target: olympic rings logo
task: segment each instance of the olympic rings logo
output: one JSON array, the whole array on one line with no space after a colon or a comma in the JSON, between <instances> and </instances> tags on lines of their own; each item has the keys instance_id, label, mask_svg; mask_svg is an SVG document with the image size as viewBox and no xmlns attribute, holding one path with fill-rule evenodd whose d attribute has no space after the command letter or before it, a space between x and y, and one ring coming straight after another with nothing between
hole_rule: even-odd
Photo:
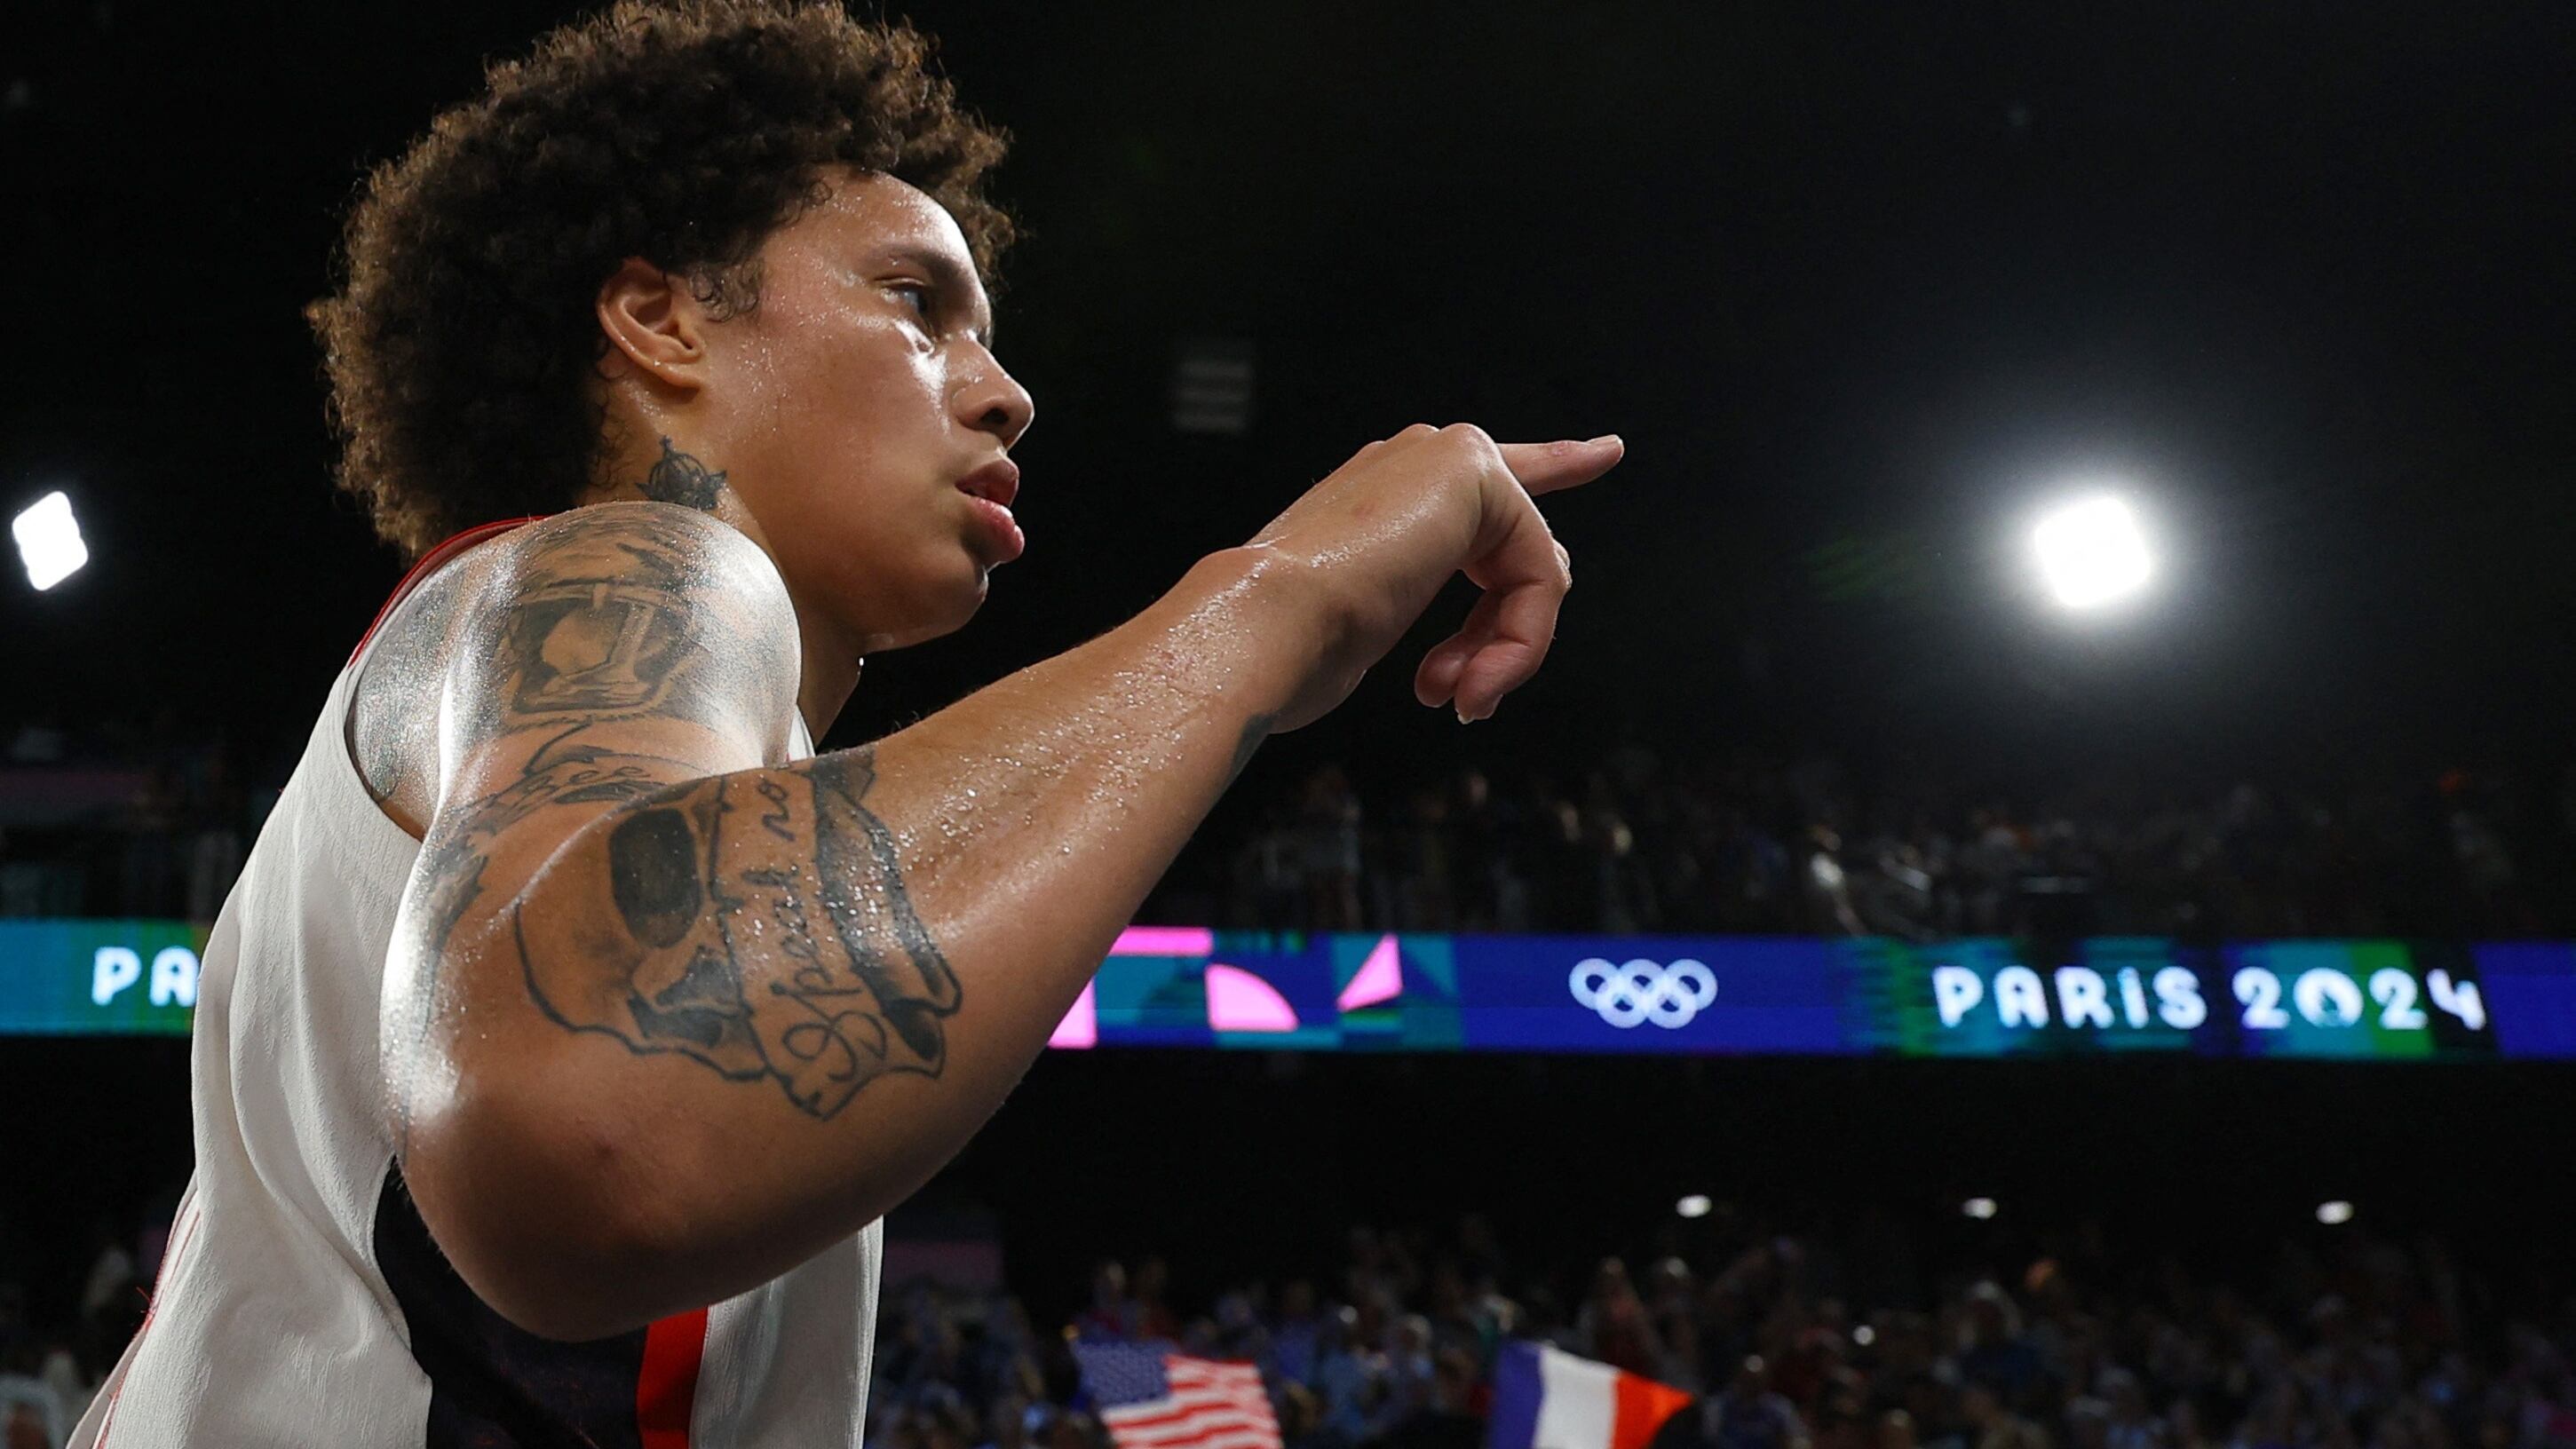
<instances>
[{"instance_id":1,"label":"olympic rings logo","mask_svg":"<svg viewBox=\"0 0 2576 1449\"><path fill-rule=\"evenodd\" d=\"M1568 982L1575 1002L1596 1012L1610 1026L1627 1030L1649 1021L1668 1030L1684 1027L1715 1001L1719 987L1712 971L1698 960L1682 959L1667 965L1639 958L1617 966L1603 958L1588 958L1574 966Z\"/></svg>"}]
</instances>

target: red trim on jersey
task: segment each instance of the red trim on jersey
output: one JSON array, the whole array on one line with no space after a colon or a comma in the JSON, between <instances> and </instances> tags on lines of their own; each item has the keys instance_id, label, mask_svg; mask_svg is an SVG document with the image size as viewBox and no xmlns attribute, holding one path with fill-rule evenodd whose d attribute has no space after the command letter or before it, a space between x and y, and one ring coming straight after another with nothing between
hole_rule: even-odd
<instances>
[{"instance_id":1,"label":"red trim on jersey","mask_svg":"<svg viewBox=\"0 0 2576 1449\"><path fill-rule=\"evenodd\" d=\"M406 574L368 627L350 656L349 664L354 665L387 617L428 575L466 549L493 535L539 519L545 515L532 516L491 522L470 528L445 540L423 555Z\"/></svg>"},{"instance_id":2,"label":"red trim on jersey","mask_svg":"<svg viewBox=\"0 0 2576 1449\"><path fill-rule=\"evenodd\" d=\"M655 1321L648 1328L637 1383L637 1423L642 1449L688 1449L694 1396L700 1372L709 1311L704 1308Z\"/></svg>"},{"instance_id":3,"label":"red trim on jersey","mask_svg":"<svg viewBox=\"0 0 2576 1449\"><path fill-rule=\"evenodd\" d=\"M192 1211L183 1231L179 1232L160 1264L153 1293L147 1304L146 1315L135 1336L135 1352L139 1362L140 1343L148 1332L162 1295L162 1289L170 1277L175 1263L187 1245L202 1214L202 1206L195 1206ZM105 1449L115 1409L132 1371L133 1361L129 1361L102 1416L98 1433L93 1442L93 1449Z\"/></svg>"}]
</instances>

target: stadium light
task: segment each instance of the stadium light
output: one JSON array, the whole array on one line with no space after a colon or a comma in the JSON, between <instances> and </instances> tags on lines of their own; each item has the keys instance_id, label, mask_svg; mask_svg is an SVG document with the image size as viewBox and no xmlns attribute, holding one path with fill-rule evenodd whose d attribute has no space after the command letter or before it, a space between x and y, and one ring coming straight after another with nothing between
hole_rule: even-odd
<instances>
[{"instance_id":1,"label":"stadium light","mask_svg":"<svg viewBox=\"0 0 2576 1449\"><path fill-rule=\"evenodd\" d=\"M1874 1344L1876 1337L1875 1329L1872 1325L1864 1323L1855 1327L1852 1332L1852 1341L1858 1346L1866 1348Z\"/></svg>"},{"instance_id":2,"label":"stadium light","mask_svg":"<svg viewBox=\"0 0 2576 1449\"><path fill-rule=\"evenodd\" d=\"M1989 1197L1972 1197L1964 1202L1961 1209L1964 1215L1972 1219L1983 1220L1991 1219L1996 1216L1999 1209L1996 1200Z\"/></svg>"},{"instance_id":3,"label":"stadium light","mask_svg":"<svg viewBox=\"0 0 2576 1449\"><path fill-rule=\"evenodd\" d=\"M2354 1204L2345 1200L2331 1200L2320 1204L2316 1210L2317 1220L2322 1224L2333 1226L2349 1222L2355 1214Z\"/></svg>"},{"instance_id":4,"label":"stadium light","mask_svg":"<svg viewBox=\"0 0 2576 1449\"><path fill-rule=\"evenodd\" d=\"M1676 1207L1678 1215L1687 1219L1695 1219L1705 1217L1712 1209L1711 1198L1702 1194L1691 1194L1680 1199Z\"/></svg>"},{"instance_id":5,"label":"stadium light","mask_svg":"<svg viewBox=\"0 0 2576 1449\"><path fill-rule=\"evenodd\" d=\"M48 494L18 514L13 521L12 532L31 586L39 591L49 590L83 566L89 558L68 495L58 490Z\"/></svg>"},{"instance_id":6,"label":"stadium light","mask_svg":"<svg viewBox=\"0 0 2576 1449\"><path fill-rule=\"evenodd\" d=\"M2089 610L2133 597L2144 588L2155 569L2145 536L2131 507L2120 497L2103 494L2060 503L2043 514L2032 529L2031 539L2041 577L2057 603L2071 610Z\"/></svg>"}]
</instances>

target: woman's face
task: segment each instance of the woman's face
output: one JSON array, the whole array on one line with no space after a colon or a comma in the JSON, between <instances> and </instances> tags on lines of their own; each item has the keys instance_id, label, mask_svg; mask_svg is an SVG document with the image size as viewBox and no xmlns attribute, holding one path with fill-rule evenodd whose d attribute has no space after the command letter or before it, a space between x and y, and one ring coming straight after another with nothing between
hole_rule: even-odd
<instances>
[{"instance_id":1,"label":"woman's face","mask_svg":"<svg viewBox=\"0 0 2576 1449\"><path fill-rule=\"evenodd\" d=\"M990 308L959 225L940 204L919 189L885 176L842 171L823 200L767 239L757 256L757 305L708 325L710 400L723 403L701 447L752 515L809 632L821 627L851 657L936 637L961 627L981 604L990 570L1018 556L1024 543L1007 507L1017 470L1000 464L1033 419L1033 401L990 352Z\"/></svg>"}]
</instances>

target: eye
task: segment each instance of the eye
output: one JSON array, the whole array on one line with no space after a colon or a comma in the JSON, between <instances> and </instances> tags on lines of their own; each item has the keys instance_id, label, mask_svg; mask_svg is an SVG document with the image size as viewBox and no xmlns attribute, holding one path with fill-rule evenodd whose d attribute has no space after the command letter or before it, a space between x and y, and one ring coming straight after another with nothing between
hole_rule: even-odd
<instances>
[{"instance_id":1,"label":"eye","mask_svg":"<svg viewBox=\"0 0 2576 1449\"><path fill-rule=\"evenodd\" d=\"M906 295L914 298L913 308L920 317L926 321L931 318L934 308L934 290L926 284L914 281L898 281L890 285L890 289L900 295Z\"/></svg>"}]
</instances>

